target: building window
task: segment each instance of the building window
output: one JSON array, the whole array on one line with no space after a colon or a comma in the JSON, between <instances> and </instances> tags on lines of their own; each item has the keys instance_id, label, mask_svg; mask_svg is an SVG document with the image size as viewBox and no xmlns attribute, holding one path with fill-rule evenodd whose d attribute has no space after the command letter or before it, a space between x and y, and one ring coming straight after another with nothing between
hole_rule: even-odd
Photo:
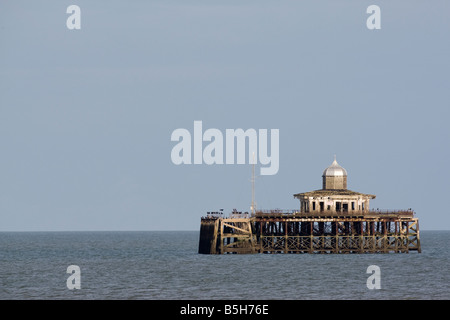
<instances>
[{"instance_id":1,"label":"building window","mask_svg":"<svg viewBox=\"0 0 450 320\"><path fill-rule=\"evenodd\" d=\"M355 210L355 202L351 202L351 209L354 210Z\"/></svg>"},{"instance_id":2,"label":"building window","mask_svg":"<svg viewBox=\"0 0 450 320\"><path fill-rule=\"evenodd\" d=\"M312 202L312 210L315 211L316 209L316 203L314 202Z\"/></svg>"}]
</instances>

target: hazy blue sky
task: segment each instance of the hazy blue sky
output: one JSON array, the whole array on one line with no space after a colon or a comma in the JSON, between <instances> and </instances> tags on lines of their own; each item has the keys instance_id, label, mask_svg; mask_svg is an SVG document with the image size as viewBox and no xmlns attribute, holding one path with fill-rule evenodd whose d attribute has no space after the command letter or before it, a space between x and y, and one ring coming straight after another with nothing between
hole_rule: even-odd
<instances>
[{"instance_id":1,"label":"hazy blue sky","mask_svg":"<svg viewBox=\"0 0 450 320\"><path fill-rule=\"evenodd\" d=\"M420 1L214 1L36 1L2 0L0 4L0 230L199 230L200 216L221 208L248 211L251 201L251 165L173 165L170 155L175 143L169 140L174 129L185 128L192 132L194 120L202 120L204 129L280 129L280 167L277 175L257 177L256 198L258 207L295 209L300 206L292 194L321 188L321 175L336 153L338 162L348 170L348 189L377 195L370 207L392 209L413 208L420 219L420 229L450 229L449 193L450 189L449 143L450 133L450 2L446 0ZM66 7L75 3L81 7L81 30L68 30ZM366 9L371 3L381 7L381 30L368 30Z\"/></svg>"}]
</instances>

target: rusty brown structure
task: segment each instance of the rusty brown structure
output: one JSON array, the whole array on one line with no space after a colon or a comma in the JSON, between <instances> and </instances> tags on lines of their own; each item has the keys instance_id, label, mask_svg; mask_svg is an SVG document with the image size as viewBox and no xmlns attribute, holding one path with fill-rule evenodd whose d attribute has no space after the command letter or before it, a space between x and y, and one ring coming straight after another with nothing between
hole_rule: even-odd
<instances>
[{"instance_id":1,"label":"rusty brown structure","mask_svg":"<svg viewBox=\"0 0 450 320\"><path fill-rule=\"evenodd\" d=\"M335 213L321 216L276 211L258 211L255 216L246 218L234 217L202 217L201 222L199 253L210 254L241 253L391 253L408 253L413 251L421 252L419 232L419 221L414 216L414 212L409 210L393 212L370 211L363 214L342 215L342 213Z\"/></svg>"},{"instance_id":2,"label":"rusty brown structure","mask_svg":"<svg viewBox=\"0 0 450 320\"><path fill-rule=\"evenodd\" d=\"M413 210L369 210L369 200L376 196L347 190L347 171L338 165L335 159L330 167L325 170L323 176L323 189L295 194L294 197L300 200L300 210L257 210L253 213L240 213L235 211L226 218L219 214L209 214L201 219L199 246L198 252L204 254L251 253L398 253L421 252L419 232L419 221Z\"/></svg>"}]
</instances>

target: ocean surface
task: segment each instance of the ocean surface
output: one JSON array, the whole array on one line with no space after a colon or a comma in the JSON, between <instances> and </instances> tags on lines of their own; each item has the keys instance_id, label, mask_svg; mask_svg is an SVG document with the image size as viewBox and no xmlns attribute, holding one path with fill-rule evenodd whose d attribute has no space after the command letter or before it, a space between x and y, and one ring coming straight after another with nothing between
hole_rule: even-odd
<instances>
[{"instance_id":1,"label":"ocean surface","mask_svg":"<svg viewBox=\"0 0 450 320\"><path fill-rule=\"evenodd\" d=\"M189 231L177 232L149 231L145 232L0 232L0 300L27 299L94 299L98 300L127 299L173 299L184 300L249 299L264 300L268 299L287 300L318 299L381 299L385 300L408 299L450 299L450 231L420 231L422 253L396 254L279 254L229 255L198 255L199 232ZM372 275L366 271L371 264L380 267L381 289L367 289L367 279ZM69 265L77 265L80 269L80 289L67 289L67 279L72 275L66 272Z\"/></svg>"}]
</instances>

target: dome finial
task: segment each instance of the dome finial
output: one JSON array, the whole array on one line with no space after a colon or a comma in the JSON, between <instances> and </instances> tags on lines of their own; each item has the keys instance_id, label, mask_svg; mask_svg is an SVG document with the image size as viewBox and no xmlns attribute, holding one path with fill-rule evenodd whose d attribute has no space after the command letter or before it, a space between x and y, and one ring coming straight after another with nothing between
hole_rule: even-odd
<instances>
[{"instance_id":1,"label":"dome finial","mask_svg":"<svg viewBox=\"0 0 450 320\"><path fill-rule=\"evenodd\" d=\"M323 177L323 189L326 190L347 189L347 171L343 167L338 164L336 159L336 155L334 155L334 160L332 164L324 170L322 177Z\"/></svg>"},{"instance_id":2,"label":"dome finial","mask_svg":"<svg viewBox=\"0 0 450 320\"><path fill-rule=\"evenodd\" d=\"M345 169L338 164L336 159L336 155L334 155L334 160L332 164L327 168L325 170L323 174L325 176L347 176L347 173Z\"/></svg>"}]
</instances>

